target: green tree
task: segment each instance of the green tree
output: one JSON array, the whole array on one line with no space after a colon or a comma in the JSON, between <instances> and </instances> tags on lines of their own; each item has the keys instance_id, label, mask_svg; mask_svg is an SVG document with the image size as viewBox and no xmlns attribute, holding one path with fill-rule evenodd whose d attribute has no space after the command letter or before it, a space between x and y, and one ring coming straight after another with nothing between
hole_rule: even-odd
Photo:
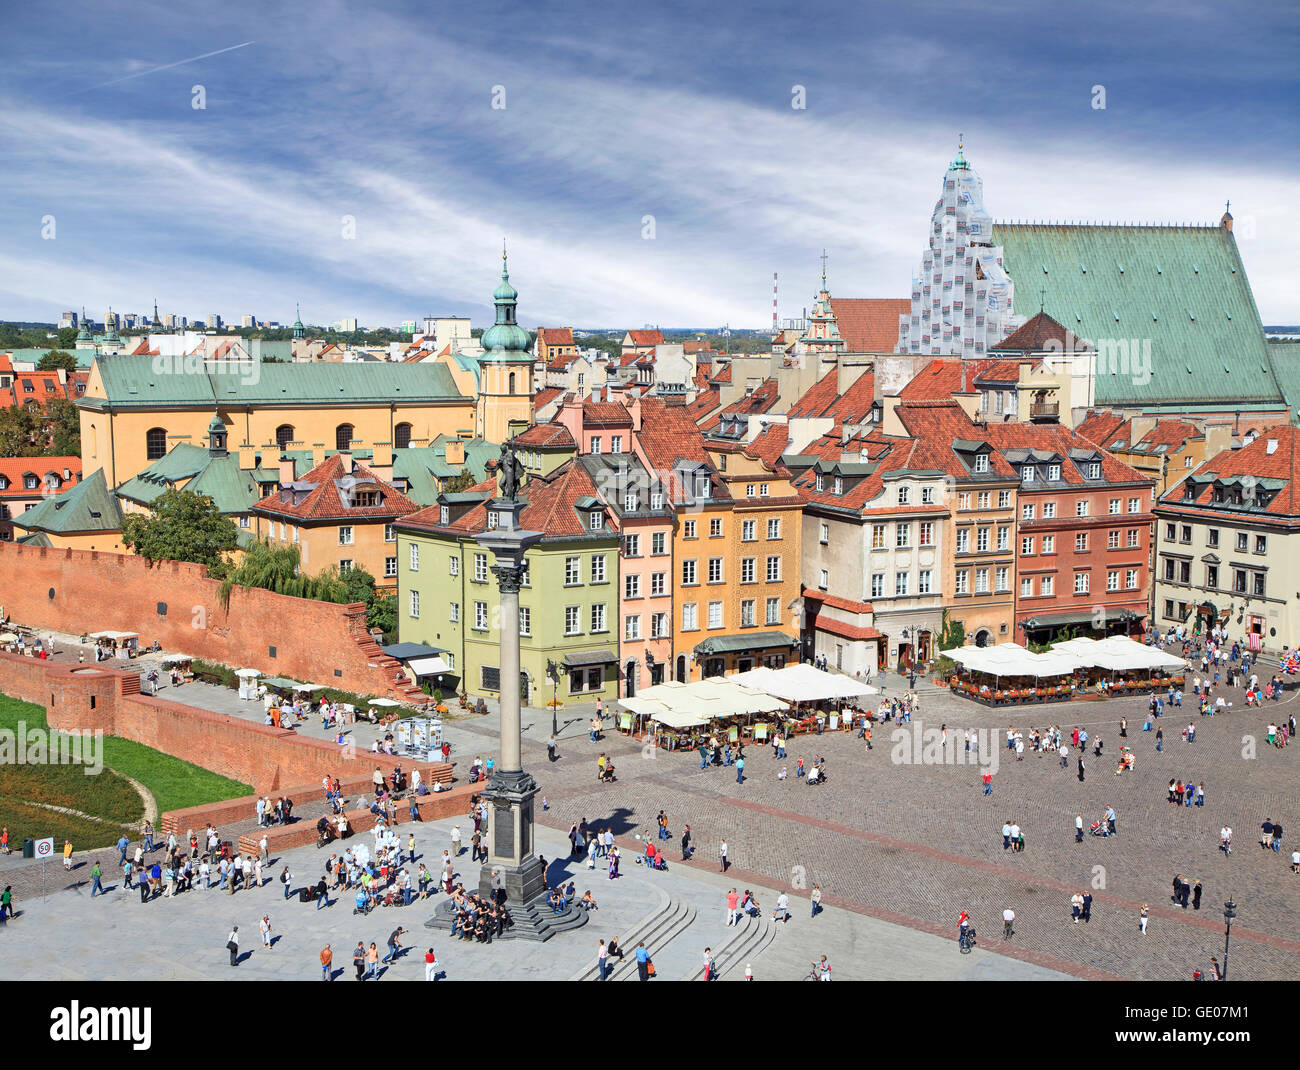
<instances>
[{"instance_id":1,"label":"green tree","mask_svg":"<svg viewBox=\"0 0 1300 1070\"><path fill-rule=\"evenodd\" d=\"M475 482L473 476L466 468L462 468L457 474L443 480L440 488L443 493L458 493L468 490Z\"/></svg>"},{"instance_id":2,"label":"green tree","mask_svg":"<svg viewBox=\"0 0 1300 1070\"><path fill-rule=\"evenodd\" d=\"M378 628L386 635L393 635L397 629L397 599L395 594L383 597L378 597L372 602L367 611L367 626L372 629Z\"/></svg>"},{"instance_id":3,"label":"green tree","mask_svg":"<svg viewBox=\"0 0 1300 1070\"><path fill-rule=\"evenodd\" d=\"M53 398L46 402L43 414L45 427L48 437L47 455L55 456L81 456L80 423L80 412L75 403L65 398Z\"/></svg>"},{"instance_id":4,"label":"green tree","mask_svg":"<svg viewBox=\"0 0 1300 1070\"><path fill-rule=\"evenodd\" d=\"M78 366L77 359L72 353L59 349L47 351L42 357L37 366L38 370L46 371L62 368L70 372L76 371Z\"/></svg>"},{"instance_id":5,"label":"green tree","mask_svg":"<svg viewBox=\"0 0 1300 1070\"><path fill-rule=\"evenodd\" d=\"M74 347L78 332L76 328L67 327L58 329L58 345L60 350L68 350Z\"/></svg>"},{"instance_id":6,"label":"green tree","mask_svg":"<svg viewBox=\"0 0 1300 1070\"><path fill-rule=\"evenodd\" d=\"M166 560L195 562L214 567L224 565L224 554L237 548L238 528L230 518L221 515L210 498L187 491L169 488L153 504L148 514L134 513L123 516L122 544L152 563Z\"/></svg>"},{"instance_id":7,"label":"green tree","mask_svg":"<svg viewBox=\"0 0 1300 1070\"><path fill-rule=\"evenodd\" d=\"M940 640L940 650L947 650L963 646L965 640L965 632L962 622L950 620L948 612L945 608L942 614Z\"/></svg>"},{"instance_id":8,"label":"green tree","mask_svg":"<svg viewBox=\"0 0 1300 1070\"><path fill-rule=\"evenodd\" d=\"M9 457L36 456L42 452L42 447L38 440L40 432L40 424L36 408L25 405L14 405L7 408L0 408L0 456Z\"/></svg>"}]
</instances>

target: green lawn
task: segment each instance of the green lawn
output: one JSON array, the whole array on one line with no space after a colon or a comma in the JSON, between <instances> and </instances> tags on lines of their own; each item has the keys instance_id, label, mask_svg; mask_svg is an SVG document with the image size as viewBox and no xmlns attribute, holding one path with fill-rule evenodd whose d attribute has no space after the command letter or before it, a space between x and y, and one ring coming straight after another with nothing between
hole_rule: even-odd
<instances>
[{"instance_id":1,"label":"green lawn","mask_svg":"<svg viewBox=\"0 0 1300 1070\"><path fill-rule=\"evenodd\" d=\"M9 825L11 846L19 846L27 835L70 836L76 849L112 844L121 832L114 827L25 805L33 801L63 806L117 822L134 822L138 828L143 815L143 804L135 790L119 773L139 781L155 796L160 812L250 795L251 787L132 741L114 737L104 737L102 760L105 768L99 775L89 776L77 765L0 765L0 822ZM44 708L0 694L0 728L15 731L21 721L28 729L47 728Z\"/></svg>"}]
</instances>

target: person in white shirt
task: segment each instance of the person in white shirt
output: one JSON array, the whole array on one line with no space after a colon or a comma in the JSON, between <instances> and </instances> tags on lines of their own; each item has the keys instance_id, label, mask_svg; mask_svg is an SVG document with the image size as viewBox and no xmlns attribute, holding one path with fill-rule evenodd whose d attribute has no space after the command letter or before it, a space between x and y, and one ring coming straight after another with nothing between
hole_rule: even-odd
<instances>
[{"instance_id":1,"label":"person in white shirt","mask_svg":"<svg viewBox=\"0 0 1300 1070\"><path fill-rule=\"evenodd\" d=\"M784 922L789 920L789 897L785 892L781 892L778 896L773 912L772 919L775 922L779 917Z\"/></svg>"},{"instance_id":2,"label":"person in white shirt","mask_svg":"<svg viewBox=\"0 0 1300 1070\"><path fill-rule=\"evenodd\" d=\"M1230 827L1226 825L1221 828L1221 849L1225 850L1225 855L1230 854L1231 846L1232 831Z\"/></svg>"},{"instance_id":3,"label":"person in white shirt","mask_svg":"<svg viewBox=\"0 0 1300 1070\"><path fill-rule=\"evenodd\" d=\"M1010 827L1011 844L1013 850L1019 850L1018 846L1021 830L1018 823L1013 822Z\"/></svg>"},{"instance_id":4,"label":"person in white shirt","mask_svg":"<svg viewBox=\"0 0 1300 1070\"><path fill-rule=\"evenodd\" d=\"M1003 845L1003 850L1008 849L1011 845L1011 841L1012 827L1010 822L1005 822L1002 827Z\"/></svg>"},{"instance_id":5,"label":"person in white shirt","mask_svg":"<svg viewBox=\"0 0 1300 1070\"><path fill-rule=\"evenodd\" d=\"M1010 939L1013 934L1013 924L1015 917L1015 912L1010 908L1003 910L1004 928L1004 939Z\"/></svg>"}]
</instances>

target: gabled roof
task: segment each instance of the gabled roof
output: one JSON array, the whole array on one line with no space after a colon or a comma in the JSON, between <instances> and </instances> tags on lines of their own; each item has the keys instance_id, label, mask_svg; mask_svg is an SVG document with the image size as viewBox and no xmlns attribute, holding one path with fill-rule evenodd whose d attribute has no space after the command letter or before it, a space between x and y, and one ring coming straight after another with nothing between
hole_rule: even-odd
<instances>
[{"instance_id":1,"label":"gabled roof","mask_svg":"<svg viewBox=\"0 0 1300 1070\"><path fill-rule=\"evenodd\" d=\"M567 427L560 423L546 423L535 425L514 437L511 442L516 445L537 448L561 448L574 449L577 445Z\"/></svg>"},{"instance_id":2,"label":"gabled roof","mask_svg":"<svg viewBox=\"0 0 1300 1070\"><path fill-rule=\"evenodd\" d=\"M1176 452L1184 447L1188 440L1203 437L1203 432L1194 425L1181 420L1167 419L1158 421L1133 448L1140 452L1151 452L1155 453Z\"/></svg>"},{"instance_id":3,"label":"gabled roof","mask_svg":"<svg viewBox=\"0 0 1300 1070\"><path fill-rule=\"evenodd\" d=\"M30 531L39 531L64 534L99 531L115 531L120 529L122 514L118 501L107 485L103 469L98 469L84 480L63 493L46 499L14 519L15 525Z\"/></svg>"},{"instance_id":4,"label":"gabled roof","mask_svg":"<svg viewBox=\"0 0 1300 1070\"><path fill-rule=\"evenodd\" d=\"M1232 397L1237 404L1256 407L1283 401L1268 355L1263 328L1232 232L1221 226L1135 226L1002 223L992 226L992 244L1004 247L1004 266L1023 295L1042 291L1053 316L1070 331L1099 345L1096 399L1102 405L1181 407L1206 403L1208 382L1219 384L1215 396ZM1133 375L1115 353L1109 361L1099 343L1118 339L1150 341L1150 368Z\"/></svg>"},{"instance_id":5,"label":"gabled roof","mask_svg":"<svg viewBox=\"0 0 1300 1070\"><path fill-rule=\"evenodd\" d=\"M1079 352L1092 348L1085 340L1074 335L1063 325L1045 312L1040 311L1003 340L989 349L991 355L1004 351L1032 353L1055 352Z\"/></svg>"},{"instance_id":6,"label":"gabled roof","mask_svg":"<svg viewBox=\"0 0 1300 1070\"><path fill-rule=\"evenodd\" d=\"M210 497L222 514L240 514L249 512L252 506L260 500L261 492L253 472L240 469L238 453L212 456L208 449L188 443L176 443L169 452L117 488L116 493L119 497L147 505L151 504L169 488L183 482L181 489Z\"/></svg>"},{"instance_id":7,"label":"gabled roof","mask_svg":"<svg viewBox=\"0 0 1300 1070\"><path fill-rule=\"evenodd\" d=\"M963 373L967 392L973 391L976 378L998 361L983 359L977 360L935 357L900 392L899 397L906 401L918 401L925 400L946 401L962 391Z\"/></svg>"},{"instance_id":8,"label":"gabled roof","mask_svg":"<svg viewBox=\"0 0 1300 1070\"><path fill-rule=\"evenodd\" d=\"M254 506L254 512L302 521L380 520L410 514L419 510L419 506L389 483L379 478L367 467L354 461L351 473L345 471L343 454L335 454L290 485L295 489L308 491L299 505L280 501L278 495L263 499ZM355 507L346 505L343 499L349 488L358 484L374 487L382 495L382 504Z\"/></svg>"},{"instance_id":9,"label":"gabled roof","mask_svg":"<svg viewBox=\"0 0 1300 1070\"><path fill-rule=\"evenodd\" d=\"M35 475L41 483L37 490L48 493L45 481L50 474L57 475L60 485L56 493L63 493L81 480L82 460L78 457L0 457L0 476L8 484L7 489L0 490L0 496L11 497L30 497L34 492L23 487L23 479L28 474ZM65 479L64 474L65 469L71 474Z\"/></svg>"},{"instance_id":10,"label":"gabled roof","mask_svg":"<svg viewBox=\"0 0 1300 1070\"><path fill-rule=\"evenodd\" d=\"M661 329L634 329L627 332L633 346L646 347L664 344L664 339Z\"/></svg>"},{"instance_id":11,"label":"gabled roof","mask_svg":"<svg viewBox=\"0 0 1300 1070\"><path fill-rule=\"evenodd\" d=\"M999 360L988 366L974 379L975 385L979 386L995 383L999 384L1018 383L1020 362L1016 360Z\"/></svg>"},{"instance_id":12,"label":"gabled roof","mask_svg":"<svg viewBox=\"0 0 1300 1070\"><path fill-rule=\"evenodd\" d=\"M575 345L572 328L548 328L538 327L537 332L537 339L549 346L571 346Z\"/></svg>"},{"instance_id":13,"label":"gabled roof","mask_svg":"<svg viewBox=\"0 0 1300 1070\"><path fill-rule=\"evenodd\" d=\"M833 419L837 428L844 423L856 424L864 421L874 405L874 373L870 370L864 371L841 395L838 391L838 378L836 370L832 369L790 407L788 418L809 417L829 417Z\"/></svg>"},{"instance_id":14,"label":"gabled roof","mask_svg":"<svg viewBox=\"0 0 1300 1070\"><path fill-rule=\"evenodd\" d=\"M1105 448L1123 449L1131 445L1131 422L1124 417L1114 412L1091 410L1075 430L1083 437Z\"/></svg>"},{"instance_id":15,"label":"gabled roof","mask_svg":"<svg viewBox=\"0 0 1300 1070\"><path fill-rule=\"evenodd\" d=\"M618 402L599 402L586 399L583 403L583 427L632 427L631 415L623 404Z\"/></svg>"},{"instance_id":16,"label":"gabled roof","mask_svg":"<svg viewBox=\"0 0 1300 1070\"><path fill-rule=\"evenodd\" d=\"M908 314L911 306L910 299L833 298L829 301L841 336L845 342L846 350L854 352L894 352L899 334L899 316Z\"/></svg>"}]
</instances>

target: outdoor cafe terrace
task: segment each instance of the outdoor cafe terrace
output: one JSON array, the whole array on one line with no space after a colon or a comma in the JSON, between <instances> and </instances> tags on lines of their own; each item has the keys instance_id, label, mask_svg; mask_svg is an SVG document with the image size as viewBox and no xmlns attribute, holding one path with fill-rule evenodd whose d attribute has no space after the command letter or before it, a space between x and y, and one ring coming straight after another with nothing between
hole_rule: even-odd
<instances>
[{"instance_id":1,"label":"outdoor cafe terrace","mask_svg":"<svg viewBox=\"0 0 1300 1070\"><path fill-rule=\"evenodd\" d=\"M1077 638L1055 644L1044 653L1033 652L1013 642L990 647L963 647L940 652L959 667L948 680L952 693L990 706L1031 704L1072 700L1077 696L1140 694L1183 686L1186 661L1126 637L1115 636L1100 640Z\"/></svg>"}]
</instances>

